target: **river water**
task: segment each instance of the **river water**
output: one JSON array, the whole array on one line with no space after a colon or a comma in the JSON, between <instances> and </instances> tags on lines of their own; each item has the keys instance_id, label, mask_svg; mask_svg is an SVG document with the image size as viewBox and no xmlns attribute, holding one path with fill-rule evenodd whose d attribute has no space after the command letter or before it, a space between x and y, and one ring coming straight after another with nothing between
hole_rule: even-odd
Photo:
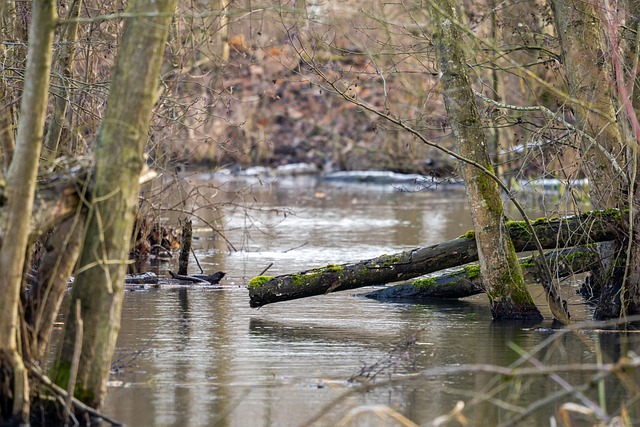
<instances>
[{"instance_id":1,"label":"river water","mask_svg":"<svg viewBox=\"0 0 640 427\"><path fill-rule=\"evenodd\" d=\"M638 351L637 340L616 333L585 330L557 334L549 319L537 325L492 322L485 296L480 295L463 301L408 303L374 301L354 295L371 289L359 289L250 309L247 287L248 280L271 264L268 275L296 272L329 263L342 263L431 244L457 237L472 226L463 190L451 188L416 192L397 184L352 184L303 178L225 180L202 173L188 176L179 191L173 190L164 202L175 210L162 219L172 222L185 216L180 211L194 212L195 254L205 272L226 271L222 289L151 290L126 293L111 385L104 412L129 426L302 426L309 422L319 426L347 425L362 426L411 425L400 416L424 426L464 404L461 416L471 425L499 425L528 414L518 425L547 425L564 402L586 403L574 395L562 396L563 386L545 376L506 378L488 372L471 374L464 365L473 365L476 370L491 371L493 366L508 366L518 361L520 351L530 351L547 339L550 343L534 355L547 365L597 363L598 348L604 362L615 361L628 345ZM614 414L626 389L609 379L604 394L610 414ZM561 374L571 387L590 381L591 372ZM570 308L576 319L589 317L589 308L574 298ZM589 388L584 397L599 405L597 387ZM158 267L160 274L176 267L175 259ZM531 290L543 306L543 292L534 285ZM531 404L551 396L538 410ZM225 240L209 226L224 230ZM192 260L191 272L198 272L198 265ZM371 385L365 392L360 385Z\"/></svg>"}]
</instances>

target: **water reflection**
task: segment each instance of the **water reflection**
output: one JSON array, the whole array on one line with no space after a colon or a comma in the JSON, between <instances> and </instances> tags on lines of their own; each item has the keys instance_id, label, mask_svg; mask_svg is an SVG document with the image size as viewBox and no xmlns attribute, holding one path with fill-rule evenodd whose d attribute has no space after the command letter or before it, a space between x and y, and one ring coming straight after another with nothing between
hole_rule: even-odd
<instances>
[{"instance_id":1,"label":"water reflection","mask_svg":"<svg viewBox=\"0 0 640 427\"><path fill-rule=\"evenodd\" d=\"M249 309L246 281L271 263L270 275L302 270L327 263L362 259L455 238L471 227L463 191L413 193L395 191L388 186L339 185L302 177L274 184L257 181L213 183L208 175L192 176L192 184L203 183L194 200L182 196L195 193L185 187L181 193L171 195L184 210L197 212L195 249L198 260L206 271L226 270L223 290L144 291L126 294L116 356L125 369L116 376L127 385L110 389L105 411L130 426L300 426L344 393L354 392L325 413L315 425L334 425L352 409L365 405L384 404L422 425L451 410L460 399L468 405L464 413L471 425L497 425L526 410L531 402L562 390L558 384L545 378L505 381L492 373L418 374L429 370L473 364L508 366L521 357L514 347L529 351L552 334L550 321L532 328L517 324L492 322L484 295L463 301L390 304L351 296L352 291L265 306L259 310ZM580 332L565 334L535 356L545 363L596 363L596 343L601 346L605 361L616 361L625 345L637 349L639 343L611 333ZM564 400L559 398L518 425L544 425ZM362 394L355 388L366 372L375 373L378 386ZM357 417L351 425L388 425L370 414ZM609 383L612 390L607 396L611 407L626 391ZM586 374L571 373L562 376L572 384L580 384L589 378ZM239 206L237 188L250 198L249 210ZM238 251L233 252L211 227L225 230L225 236ZM589 316L585 305L572 306L574 316ZM206 208L213 200L227 205L222 209ZM593 387L584 393L597 402L597 393ZM167 220L177 220L182 214L174 211ZM532 293L543 299L543 293L535 287Z\"/></svg>"}]
</instances>

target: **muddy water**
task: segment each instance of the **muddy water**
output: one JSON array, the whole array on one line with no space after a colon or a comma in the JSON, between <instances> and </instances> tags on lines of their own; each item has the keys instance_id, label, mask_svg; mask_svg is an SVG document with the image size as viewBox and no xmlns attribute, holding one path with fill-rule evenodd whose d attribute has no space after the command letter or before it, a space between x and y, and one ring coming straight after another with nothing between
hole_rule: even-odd
<instances>
[{"instance_id":1,"label":"muddy water","mask_svg":"<svg viewBox=\"0 0 640 427\"><path fill-rule=\"evenodd\" d=\"M176 200L186 194L198 196L175 206L196 213L196 255L205 271L227 271L222 290L161 290L126 293L112 386L109 391L105 412L130 426L299 426L323 414L313 425L330 426L339 424L364 426L397 425L384 416L375 416L373 409L390 408L422 426L451 411L459 400L467 405L463 413L471 425L498 425L527 410L527 405L562 389L550 381L493 382L494 374L451 373L438 375L434 370L468 364L510 365L519 357L513 347L530 350L553 334L549 320L536 326L492 323L484 296L465 301L415 304L383 303L353 296L358 290L265 306L259 310L248 308L247 280L272 264L267 274L294 272L319 265L371 257L454 238L471 227L463 190L414 192L398 191L398 186L327 183L308 178L282 179L277 182L253 180L214 182L208 175L194 175L179 193L169 196ZM537 356L549 363L595 363L595 347L602 343L605 360L618 357L620 336L609 333L581 332L564 335ZM555 399L519 425L545 425L564 400ZM356 386L368 378L378 386L359 393ZM568 374L563 376L576 385L586 381L587 375ZM571 310L584 318L589 312L576 301ZM226 243L209 225L225 228ZM227 204L218 210L206 206L211 202ZM618 390L606 395L614 403ZM159 269L176 268L172 262ZM195 192L190 186L204 185Z\"/></svg>"}]
</instances>

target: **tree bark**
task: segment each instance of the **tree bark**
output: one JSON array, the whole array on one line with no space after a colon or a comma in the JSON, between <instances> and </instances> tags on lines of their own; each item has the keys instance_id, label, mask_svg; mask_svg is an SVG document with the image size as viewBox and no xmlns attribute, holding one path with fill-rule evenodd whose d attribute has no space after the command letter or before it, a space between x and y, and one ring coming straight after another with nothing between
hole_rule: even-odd
<instances>
[{"instance_id":1,"label":"tree bark","mask_svg":"<svg viewBox=\"0 0 640 427\"><path fill-rule=\"evenodd\" d=\"M44 146L48 152L47 157L51 160L55 159L59 153L59 147L61 135L65 124L71 93L71 80L73 73L73 66L75 55L75 46L77 38L79 22L72 22L68 23L63 27L59 37L60 48L55 59L55 74L56 84L52 90L54 94L54 105L52 115L44 142ZM82 0L72 0L70 4L67 18L71 20L79 17L82 4Z\"/></svg>"},{"instance_id":2,"label":"tree bark","mask_svg":"<svg viewBox=\"0 0 640 427\"><path fill-rule=\"evenodd\" d=\"M96 162L87 229L79 262L79 269L73 289L71 307L80 299L84 326L82 353L75 390L76 397L92 407L100 408L104 400L111 361L115 346L120 321L125 275L134 219L138 205L139 179L144 163L143 153L158 84L158 79L169 23L176 4L175 0L135 0L130 2L127 10L132 16L126 19L122 41L110 90L105 115L94 149ZM55 382L65 388L71 373L76 324L74 311L70 311L65 327L62 349L55 370Z\"/></svg>"},{"instance_id":3,"label":"tree bark","mask_svg":"<svg viewBox=\"0 0 640 427\"><path fill-rule=\"evenodd\" d=\"M179 258L179 264L178 275L186 276L188 273L188 267L189 259L192 243L192 222L189 220L185 220L182 231L181 248Z\"/></svg>"},{"instance_id":4,"label":"tree bark","mask_svg":"<svg viewBox=\"0 0 640 427\"><path fill-rule=\"evenodd\" d=\"M78 258L84 230L84 215L80 214L66 220L56 229L46 241L44 245L45 254L38 268L37 282L30 289L25 310L25 319L28 325L30 358L38 362L43 366L50 342L51 333L63 299L68 287L69 278Z\"/></svg>"},{"instance_id":5,"label":"tree bark","mask_svg":"<svg viewBox=\"0 0 640 427\"><path fill-rule=\"evenodd\" d=\"M622 293L618 294L615 285L610 291L614 300L617 295L621 295L620 313L625 316L640 314L640 189L636 182L640 176L639 172L640 166L638 157L640 148L639 144L630 143L629 151L634 158L629 167L633 191L632 197L629 201L629 208L633 213L633 228L630 233L631 244L629 249L630 253L628 257L628 276ZM640 71L637 66L640 49L640 39L637 32L640 28L640 0L628 0L626 6L628 25L632 29L631 34L633 42L629 43L626 54L628 64L632 64L631 70L635 72L628 77L630 83L629 86L633 88L631 102L637 118L637 113L640 109L640 94L638 88L640 81ZM609 311L613 305L601 300L595 314L601 318L609 318L613 317L618 313Z\"/></svg>"},{"instance_id":6,"label":"tree bark","mask_svg":"<svg viewBox=\"0 0 640 427\"><path fill-rule=\"evenodd\" d=\"M631 43L624 43L621 37L622 29L637 26L638 1L632 0L620 3L619 7L626 7L628 22L623 26L618 20L622 9L613 10L612 4L573 0L555 0L552 4L566 68L569 92L578 102L571 103L579 128L594 138L597 145L583 139L581 146L582 163L589 179L591 201L594 208L623 207L630 211L628 227L623 228L629 237L619 246L609 250L617 253L617 257L610 257L611 262L605 263L593 272L593 287L599 290L599 299L593 316L597 319L607 319L640 314L640 192L637 185L638 171L638 142L640 138L637 119L638 93L628 81L637 83L637 75L627 75L629 69L637 74L637 35L633 34ZM627 48L626 56L619 54L622 48ZM629 63L622 63L625 56ZM616 163L618 167L612 167L612 162ZM602 260L608 259L602 254Z\"/></svg>"},{"instance_id":7,"label":"tree bark","mask_svg":"<svg viewBox=\"0 0 640 427\"><path fill-rule=\"evenodd\" d=\"M607 69L605 57L606 48L602 36L603 32L598 16L591 2L582 0L553 0L552 5L564 60L569 93L577 101L570 104L576 119L576 127L593 137L597 145L583 138L581 142L581 163L589 178L589 191L593 209L620 208L626 207L626 192L622 177L612 167L612 157L623 167L625 149L619 129L616 124L616 109L614 103L612 78ZM564 103L568 100L559 100Z\"/></svg>"},{"instance_id":8,"label":"tree bark","mask_svg":"<svg viewBox=\"0 0 640 427\"><path fill-rule=\"evenodd\" d=\"M0 101L4 104L0 108L0 147L2 150L2 170L3 174L8 171L13 155L15 147L15 121L14 92L7 77L13 74L8 69L15 65L11 60L16 58L15 52L15 48L11 49L11 53L6 51L10 49L0 45L0 53L7 58L4 64L5 69L0 80ZM14 0L1 0L0 15L0 39L5 40L12 40L16 39L15 35L16 9Z\"/></svg>"},{"instance_id":9,"label":"tree bark","mask_svg":"<svg viewBox=\"0 0 640 427\"><path fill-rule=\"evenodd\" d=\"M484 292L481 276L477 265L471 265L425 278L410 281L370 292L363 296L369 298L382 300L397 299L407 299L414 300L436 298L457 299L476 295ZM558 252L555 251L545 255L557 278L561 278L587 271L597 262L598 258L593 249L588 247L577 247ZM519 260L526 282L538 282L542 280L539 267L536 261L537 256L531 256Z\"/></svg>"},{"instance_id":10,"label":"tree bark","mask_svg":"<svg viewBox=\"0 0 640 427\"><path fill-rule=\"evenodd\" d=\"M495 319L517 318L528 319L542 319L541 315L526 287L521 269L512 243L506 231L504 210L498 185L490 176L475 165L481 165L493 174L486 139L467 72L467 67L463 46L463 34L453 21L460 21L458 9L453 0L436 0L435 2L445 14L433 13L436 31L434 39L441 75L441 87L447 112L460 155L475 164L460 161L460 168L464 180L476 235L480 269L486 293L489 298L492 314ZM568 317L561 312L559 316L554 312L562 320Z\"/></svg>"},{"instance_id":11,"label":"tree bark","mask_svg":"<svg viewBox=\"0 0 640 427\"><path fill-rule=\"evenodd\" d=\"M0 408L0 422L29 423L29 404L27 374L17 349L18 329L18 307L29 234L29 228L34 197L48 95L49 75L52 53L53 35L57 19L55 0L33 0L32 17L29 33L29 50L14 157L8 172L6 197L9 201L0 252L0 320L0 384L10 384L10 389L2 393Z\"/></svg>"},{"instance_id":12,"label":"tree bark","mask_svg":"<svg viewBox=\"0 0 640 427\"><path fill-rule=\"evenodd\" d=\"M474 232L468 232L465 236L438 244L354 263L327 266L298 273L274 277L262 276L253 277L249 285L250 307L258 307L271 303L296 299L366 286L381 285L415 277L477 261L478 255ZM604 212L593 212L579 216L548 220L536 220L533 226L544 248L552 249L613 240L617 238L619 228L625 221L625 217L615 210ZM524 222L508 222L506 226L516 251L527 251L534 250L535 246Z\"/></svg>"},{"instance_id":13,"label":"tree bark","mask_svg":"<svg viewBox=\"0 0 640 427\"><path fill-rule=\"evenodd\" d=\"M30 216L29 233L28 241L32 243L59 225L71 216L78 212L81 196L85 189L87 177L87 169L79 169L67 173L39 177L48 184L36 188ZM7 204L7 189L0 185L0 224L4 224L8 215ZM3 238L0 234L0 243Z\"/></svg>"}]
</instances>

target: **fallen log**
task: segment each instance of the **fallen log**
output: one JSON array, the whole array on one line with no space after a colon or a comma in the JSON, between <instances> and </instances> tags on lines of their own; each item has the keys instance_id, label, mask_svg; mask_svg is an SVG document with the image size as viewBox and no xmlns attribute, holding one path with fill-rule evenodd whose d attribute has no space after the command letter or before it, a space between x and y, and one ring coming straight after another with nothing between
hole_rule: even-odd
<instances>
[{"instance_id":1,"label":"fallen log","mask_svg":"<svg viewBox=\"0 0 640 427\"><path fill-rule=\"evenodd\" d=\"M379 257L354 263L326 266L297 273L274 277L259 276L252 278L248 286L251 307L258 307L271 303L324 294L331 292L375 285L381 285L411 278L477 261L478 257L474 233L471 231L458 238L431 246L404 251L394 255L383 255ZM533 226L543 248L550 249L575 246L616 239L624 224L625 216L615 209L605 211L596 211L573 217L550 219L542 218L535 221ZM522 221L508 221L507 226L512 240L517 252L534 250L535 246L526 224Z\"/></svg>"},{"instance_id":2,"label":"fallen log","mask_svg":"<svg viewBox=\"0 0 640 427\"><path fill-rule=\"evenodd\" d=\"M379 300L389 300L406 299L415 300L436 298L453 299L463 298L479 294L484 292L478 265L469 265L462 268L454 269L439 273L435 273L425 277L400 283L393 286L375 290L358 296ZM593 248L583 246L547 253L546 257L555 278L562 278L588 271L598 262L597 254ZM525 278L528 283L541 281L540 272L535 255L519 259Z\"/></svg>"}]
</instances>

